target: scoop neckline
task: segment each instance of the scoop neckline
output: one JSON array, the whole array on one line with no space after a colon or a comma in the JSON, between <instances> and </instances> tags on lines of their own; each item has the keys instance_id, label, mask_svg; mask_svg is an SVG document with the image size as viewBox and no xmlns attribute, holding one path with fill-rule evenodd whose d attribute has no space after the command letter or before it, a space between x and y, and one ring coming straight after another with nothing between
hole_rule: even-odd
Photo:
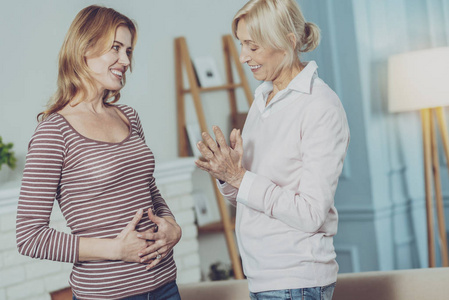
<instances>
[{"instance_id":1,"label":"scoop neckline","mask_svg":"<svg viewBox=\"0 0 449 300\"><path fill-rule=\"evenodd\" d=\"M113 107L118 109L120 113L124 115L128 122L128 124L126 124L128 128L128 134L122 141L118 142L111 142L96 140L85 136L76 130L65 117L57 112L55 114L61 117L65 122L71 129L73 131L79 136L84 139L90 141L101 144L115 145L119 145L129 140L132 134L132 127L131 122L127 114L123 111L119 105L110 105Z\"/></svg>"}]
</instances>

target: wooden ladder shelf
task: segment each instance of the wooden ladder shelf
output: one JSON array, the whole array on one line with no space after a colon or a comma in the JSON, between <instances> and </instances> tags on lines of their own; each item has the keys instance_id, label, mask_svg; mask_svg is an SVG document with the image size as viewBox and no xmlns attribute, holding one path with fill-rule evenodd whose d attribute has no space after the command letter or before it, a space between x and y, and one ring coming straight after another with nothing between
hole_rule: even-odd
<instances>
[{"instance_id":1,"label":"wooden ladder shelf","mask_svg":"<svg viewBox=\"0 0 449 300\"><path fill-rule=\"evenodd\" d=\"M231 119L234 128L237 123L239 115L237 109L237 105L235 91L238 88L243 88L249 106L251 106L252 100L252 95L242 67L239 61L239 56L231 35L223 35L222 40L227 82L225 85L209 87L200 87L197 80L185 38L179 37L175 39L175 67L176 77L177 111L179 150L179 156L189 156L189 146L188 137L186 129L185 104L185 94L191 93L201 132L209 132L204 113L201 100L201 93L214 91L227 90L231 112ZM229 214L226 203L217 186L214 178L211 176L212 183L221 218L219 224L205 226L203 231L223 231L224 233L235 279L243 279L244 277L240 259L234 237L234 231L235 225ZM232 68L233 61L240 79L240 83L234 83ZM184 88L183 73L184 69L188 79L189 88ZM200 233L203 230L199 228Z\"/></svg>"}]
</instances>

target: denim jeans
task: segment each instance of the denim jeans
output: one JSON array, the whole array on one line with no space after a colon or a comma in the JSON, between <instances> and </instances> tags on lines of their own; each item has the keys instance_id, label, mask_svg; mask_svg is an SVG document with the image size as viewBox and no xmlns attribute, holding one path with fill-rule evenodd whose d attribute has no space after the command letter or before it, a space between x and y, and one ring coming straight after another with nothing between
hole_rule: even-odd
<instances>
[{"instance_id":1,"label":"denim jeans","mask_svg":"<svg viewBox=\"0 0 449 300\"><path fill-rule=\"evenodd\" d=\"M173 281L157 289L150 292L138 295L131 296L126 298L121 299L123 300L177 300L181 300L177 285L175 281ZM73 296L72 300L80 300Z\"/></svg>"},{"instance_id":2,"label":"denim jeans","mask_svg":"<svg viewBox=\"0 0 449 300\"><path fill-rule=\"evenodd\" d=\"M331 300L335 286L335 283L329 285L321 287L304 288L296 289L277 290L260 292L256 293L250 293L250 298L253 300L309 300Z\"/></svg>"}]
</instances>

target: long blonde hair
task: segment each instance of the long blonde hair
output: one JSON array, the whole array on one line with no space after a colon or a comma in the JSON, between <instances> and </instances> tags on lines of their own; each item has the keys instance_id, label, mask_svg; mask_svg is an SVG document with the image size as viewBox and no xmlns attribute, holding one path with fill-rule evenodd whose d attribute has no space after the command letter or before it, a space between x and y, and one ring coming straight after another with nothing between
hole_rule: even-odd
<instances>
[{"instance_id":1,"label":"long blonde hair","mask_svg":"<svg viewBox=\"0 0 449 300\"><path fill-rule=\"evenodd\" d=\"M249 34L255 42L265 48L269 48L278 50L282 50L287 52L286 58L282 64L282 67L292 65L298 58L301 52L308 52L314 50L318 45L320 41L320 31L317 25L306 21L298 5L295 0L250 0L235 15L232 22L232 30L234 37L238 38L237 33L238 22L242 19L244 19ZM290 37L291 34L295 35L296 45L292 45Z\"/></svg>"},{"instance_id":2,"label":"long blonde hair","mask_svg":"<svg viewBox=\"0 0 449 300\"><path fill-rule=\"evenodd\" d=\"M99 56L107 52L111 49L115 37L116 31L119 26L124 26L129 29L132 37L132 48L134 48L137 38L137 31L135 23L127 17L111 8L108 8L95 5L91 5L81 10L77 15L71 25L67 33L59 54L59 68L57 84L57 90L48 103L47 109L37 115L38 121L46 119L49 115L58 111L65 107L75 96L82 100L73 104L75 105L92 95L95 86L85 59L86 54L94 56ZM117 102L120 97L120 90L105 90L102 99L106 105ZM126 82L125 74L123 74L123 87ZM132 52L129 57L132 63ZM132 64L129 69L132 70Z\"/></svg>"}]
</instances>

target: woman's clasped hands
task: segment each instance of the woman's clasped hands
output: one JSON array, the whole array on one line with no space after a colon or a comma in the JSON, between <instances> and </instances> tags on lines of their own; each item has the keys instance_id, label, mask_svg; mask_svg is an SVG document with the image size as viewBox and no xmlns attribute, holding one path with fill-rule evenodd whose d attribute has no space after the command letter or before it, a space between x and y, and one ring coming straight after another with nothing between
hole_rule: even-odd
<instances>
[{"instance_id":1,"label":"woman's clasped hands","mask_svg":"<svg viewBox=\"0 0 449 300\"><path fill-rule=\"evenodd\" d=\"M147 264L146 269L148 270L156 266L170 251L178 242L181 237L181 228L172 217L159 217L155 215L149 207L148 212L148 218L157 225L143 232L137 232L135 228L140 221L143 215L143 210L141 209L136 213L133 219L122 231L115 239L118 244L118 250L117 259L129 262L135 262Z\"/></svg>"},{"instance_id":2,"label":"woman's clasped hands","mask_svg":"<svg viewBox=\"0 0 449 300\"><path fill-rule=\"evenodd\" d=\"M243 142L240 131L241 130L233 129L230 135L230 146L227 145L226 140L222 132L218 126L213 126L213 130L216 140L216 142L208 133L204 132L202 134L203 141L197 142L197 147L203 156L195 162L198 167L203 170L206 171L218 180L223 181L238 189L246 171L242 166L243 148Z\"/></svg>"}]
</instances>

